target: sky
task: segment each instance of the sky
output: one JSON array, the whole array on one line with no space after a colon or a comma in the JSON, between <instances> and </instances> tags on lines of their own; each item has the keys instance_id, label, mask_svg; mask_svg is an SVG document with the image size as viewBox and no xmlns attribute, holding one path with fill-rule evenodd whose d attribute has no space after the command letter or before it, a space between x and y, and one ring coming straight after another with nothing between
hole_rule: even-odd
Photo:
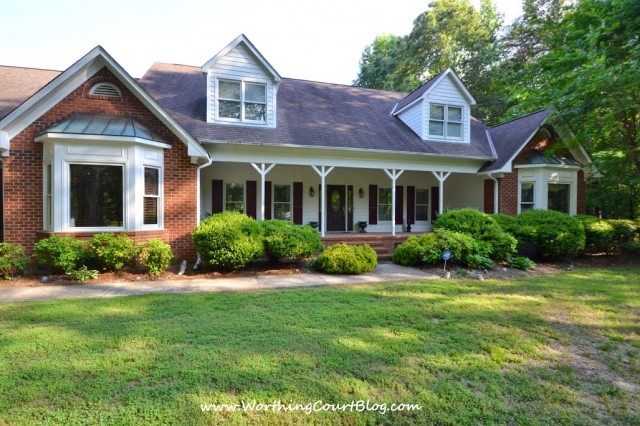
<instances>
[{"instance_id":1,"label":"sky","mask_svg":"<svg viewBox=\"0 0 640 426\"><path fill-rule=\"evenodd\" d=\"M47 69L64 70L97 45L101 46L134 77L140 77L155 62L201 66L240 34L244 33L281 76L350 85L357 76L359 59L364 48L380 34L405 35L409 33L414 19L427 9L429 0L239 0L112 0L106 1L80 0L1 0L3 18L0 27L0 64ZM521 2L517 0L493 0L508 24L521 14ZM481 0L471 0L477 6Z\"/></svg>"}]
</instances>

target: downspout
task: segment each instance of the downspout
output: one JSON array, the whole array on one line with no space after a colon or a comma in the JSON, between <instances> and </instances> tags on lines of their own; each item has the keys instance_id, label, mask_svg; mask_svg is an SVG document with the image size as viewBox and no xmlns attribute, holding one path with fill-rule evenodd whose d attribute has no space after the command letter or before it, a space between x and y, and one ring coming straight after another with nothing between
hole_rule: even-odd
<instances>
[{"instance_id":1,"label":"downspout","mask_svg":"<svg viewBox=\"0 0 640 426\"><path fill-rule=\"evenodd\" d=\"M197 167L196 172L196 209L196 216L197 214L196 223L196 227L200 225L201 221L201 195L200 191L201 185L201 169L202 169L211 165L213 160L207 152L207 162ZM194 270L198 269L201 263L201 257L199 253L197 253L197 258L193 268Z\"/></svg>"},{"instance_id":2,"label":"downspout","mask_svg":"<svg viewBox=\"0 0 640 426\"><path fill-rule=\"evenodd\" d=\"M499 186L497 178L493 177L492 174L494 172L490 172L487 176L494 182L494 214L495 214L499 213L498 208L499 210L499 195L498 190L499 192Z\"/></svg>"}]
</instances>

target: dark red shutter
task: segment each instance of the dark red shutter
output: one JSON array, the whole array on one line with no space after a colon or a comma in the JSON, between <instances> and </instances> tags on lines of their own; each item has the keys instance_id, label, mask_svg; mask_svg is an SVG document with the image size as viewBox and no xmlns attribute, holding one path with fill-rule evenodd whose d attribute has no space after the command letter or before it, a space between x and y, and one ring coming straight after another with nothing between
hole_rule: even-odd
<instances>
[{"instance_id":1,"label":"dark red shutter","mask_svg":"<svg viewBox=\"0 0 640 426\"><path fill-rule=\"evenodd\" d=\"M246 181L246 200L245 213L249 216L255 219L257 216L256 211L257 213L257 203L256 199L257 193L257 181Z\"/></svg>"},{"instance_id":2,"label":"dark red shutter","mask_svg":"<svg viewBox=\"0 0 640 426\"><path fill-rule=\"evenodd\" d=\"M377 217L378 189L378 185L369 185L369 225L377 225Z\"/></svg>"},{"instance_id":3,"label":"dark red shutter","mask_svg":"<svg viewBox=\"0 0 640 426\"><path fill-rule=\"evenodd\" d=\"M265 215L265 220L269 220L272 219L272 182L270 181L265 181L265 205L264 209Z\"/></svg>"},{"instance_id":4,"label":"dark red shutter","mask_svg":"<svg viewBox=\"0 0 640 426\"><path fill-rule=\"evenodd\" d=\"M436 220L436 219L439 214L439 187L431 187L431 206L432 204L431 220L432 222Z\"/></svg>"},{"instance_id":5,"label":"dark red shutter","mask_svg":"<svg viewBox=\"0 0 640 426\"><path fill-rule=\"evenodd\" d=\"M303 182L293 182L293 220L294 224L302 224L303 210Z\"/></svg>"},{"instance_id":6,"label":"dark red shutter","mask_svg":"<svg viewBox=\"0 0 640 426\"><path fill-rule=\"evenodd\" d=\"M404 197L403 186L396 186L396 193L395 216L395 223L398 225L402 225L404 222L403 214L404 210L403 206L404 202Z\"/></svg>"},{"instance_id":7,"label":"dark red shutter","mask_svg":"<svg viewBox=\"0 0 640 426\"><path fill-rule=\"evenodd\" d=\"M407 224L411 225L415 223L415 186L407 186Z\"/></svg>"},{"instance_id":8,"label":"dark red shutter","mask_svg":"<svg viewBox=\"0 0 640 426\"><path fill-rule=\"evenodd\" d=\"M223 180L212 180L212 214L221 213L223 210Z\"/></svg>"}]
</instances>

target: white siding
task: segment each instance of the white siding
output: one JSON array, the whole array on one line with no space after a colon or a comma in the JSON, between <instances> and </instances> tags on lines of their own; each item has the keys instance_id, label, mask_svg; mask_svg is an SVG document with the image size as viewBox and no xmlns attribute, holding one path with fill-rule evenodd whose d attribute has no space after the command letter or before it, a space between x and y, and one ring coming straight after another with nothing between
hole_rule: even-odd
<instances>
[{"instance_id":1,"label":"white siding","mask_svg":"<svg viewBox=\"0 0 640 426\"><path fill-rule=\"evenodd\" d=\"M447 75L430 91L424 102L424 128L425 140L428 135L429 112L430 112L429 104L432 103L463 107L463 142L470 143L470 108L467 100L461 91L455 85L451 76Z\"/></svg>"},{"instance_id":2,"label":"white siding","mask_svg":"<svg viewBox=\"0 0 640 426\"><path fill-rule=\"evenodd\" d=\"M276 105L276 94L277 88L270 74L253 56L241 43L216 62L208 71L207 76L207 121L236 125L251 126L265 126L258 124L223 121L216 120L216 80L221 79L242 80L266 84L267 104L266 126L271 127L276 127L275 111Z\"/></svg>"},{"instance_id":3,"label":"white siding","mask_svg":"<svg viewBox=\"0 0 640 426\"><path fill-rule=\"evenodd\" d=\"M381 188L391 188L391 180L382 170L368 169L336 168L326 179L326 185L352 185L354 190L353 225L354 231L358 230L357 222L369 220L369 185L374 184ZM319 192L320 178L310 166L297 166L276 165L265 179L273 184L291 184L295 182L303 182L303 224L319 220ZM249 164L227 163L216 163L204 169L201 176L201 203L203 212L211 212L211 183L213 179L220 179L229 183L244 183L248 180L255 180L257 184L258 213L260 209L260 176ZM483 206L483 178L473 174L458 174L454 173L445 181L444 192L444 208L472 207L481 210ZM395 184L403 186L404 214L406 214L406 186L414 186L418 189L429 189L439 185L431 172L417 172L405 171ZM391 221L379 221L377 225L369 225L367 232L391 232ZM412 225L412 233L431 231L431 223L422 221ZM315 196L311 197L308 192L310 187L314 188ZM396 225L396 232L402 232L403 225ZM360 198L358 193L361 187L364 192L364 197ZM402 221L406 223L406 216Z\"/></svg>"},{"instance_id":4,"label":"white siding","mask_svg":"<svg viewBox=\"0 0 640 426\"><path fill-rule=\"evenodd\" d=\"M423 132L423 119L424 115L423 111L424 105L423 107L424 101L419 101L414 105L397 116L419 136L424 139Z\"/></svg>"}]
</instances>

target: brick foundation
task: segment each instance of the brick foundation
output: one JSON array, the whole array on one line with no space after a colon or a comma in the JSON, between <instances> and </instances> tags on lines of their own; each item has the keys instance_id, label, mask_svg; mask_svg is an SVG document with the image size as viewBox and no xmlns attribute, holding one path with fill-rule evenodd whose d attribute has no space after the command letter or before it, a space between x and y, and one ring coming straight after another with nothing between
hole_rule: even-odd
<instances>
[{"instance_id":1,"label":"brick foundation","mask_svg":"<svg viewBox=\"0 0 640 426\"><path fill-rule=\"evenodd\" d=\"M147 125L172 145L172 149L164 150L164 231L137 231L129 234L138 242L159 238L171 245L177 260L195 258L195 252L190 235L196 224L196 165L191 164L186 146L131 93L119 81L111 72L103 68L11 140L11 155L4 159L4 241L23 245L28 253L32 252L34 243L48 234L43 232L43 144L34 141L35 137L48 128L75 113L97 113L118 116L132 116ZM90 87L99 82L108 82L118 86L122 94L121 99L89 95ZM93 234L77 233L84 238Z\"/></svg>"}]
</instances>

